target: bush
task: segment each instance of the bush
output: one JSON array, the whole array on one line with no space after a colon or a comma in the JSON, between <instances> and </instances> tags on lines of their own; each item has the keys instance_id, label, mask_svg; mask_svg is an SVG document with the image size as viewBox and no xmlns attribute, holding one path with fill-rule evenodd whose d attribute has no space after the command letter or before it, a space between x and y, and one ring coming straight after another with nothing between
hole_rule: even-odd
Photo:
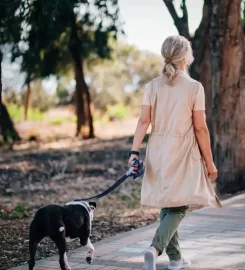
<instances>
[{"instance_id":1,"label":"bush","mask_svg":"<svg viewBox=\"0 0 245 270\"><path fill-rule=\"evenodd\" d=\"M125 106L121 104L117 104L115 105L108 105L107 108L107 112L110 121L117 120L122 120L126 118L128 116L129 112L128 108Z\"/></svg>"},{"instance_id":2,"label":"bush","mask_svg":"<svg viewBox=\"0 0 245 270\"><path fill-rule=\"evenodd\" d=\"M15 104L11 103L8 103L10 104L7 104L8 111L12 120L16 123L20 122L24 120L24 106L19 106ZM38 109L29 108L28 113L28 120L33 121L42 121L46 115L43 113Z\"/></svg>"},{"instance_id":3,"label":"bush","mask_svg":"<svg viewBox=\"0 0 245 270\"><path fill-rule=\"evenodd\" d=\"M64 123L76 123L76 116L74 115L72 116L57 117L49 119L48 122L55 125L60 125Z\"/></svg>"}]
</instances>

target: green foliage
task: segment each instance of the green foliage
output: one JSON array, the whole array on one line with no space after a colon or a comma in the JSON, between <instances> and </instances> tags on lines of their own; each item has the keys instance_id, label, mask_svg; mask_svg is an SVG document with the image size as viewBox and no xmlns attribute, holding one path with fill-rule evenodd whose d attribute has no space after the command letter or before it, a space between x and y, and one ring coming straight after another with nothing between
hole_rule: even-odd
<instances>
[{"instance_id":1,"label":"green foliage","mask_svg":"<svg viewBox=\"0 0 245 270\"><path fill-rule=\"evenodd\" d=\"M49 119L48 122L51 124L57 125L61 125L61 124L69 122L70 123L76 123L76 117L75 115L73 116L61 117L57 117Z\"/></svg>"},{"instance_id":2,"label":"green foliage","mask_svg":"<svg viewBox=\"0 0 245 270\"><path fill-rule=\"evenodd\" d=\"M38 109L42 112L44 112L51 108L54 105L55 101L55 97L47 93L44 89L42 85L42 81L40 80L36 80L31 83L30 82L31 93L29 106L31 110L33 108ZM7 104L14 104L19 107L20 107L24 110L22 107L24 106L26 97L26 89L20 93L16 93L13 89L7 88L9 89L5 89L4 94ZM22 119L22 115L19 115L20 119ZM29 109L28 111L28 117L29 115Z\"/></svg>"},{"instance_id":3,"label":"green foliage","mask_svg":"<svg viewBox=\"0 0 245 270\"><path fill-rule=\"evenodd\" d=\"M12 215L15 218L20 218L26 216L28 216L27 211L27 210L26 206L20 203L14 208Z\"/></svg>"},{"instance_id":4,"label":"green foliage","mask_svg":"<svg viewBox=\"0 0 245 270\"><path fill-rule=\"evenodd\" d=\"M118 23L118 0L112 0L104 1L100 0L61 0L45 1L39 0L35 0L29 7L26 14L25 21L28 26L24 40L28 44L28 48L23 52L20 50L17 56L22 55L23 59L22 69L30 75L30 79L49 76L51 74L63 74L71 68L72 62L72 58L76 60L81 57L84 59L96 57L103 58L109 57L111 51L108 42L111 36L116 37L120 26Z\"/></svg>"},{"instance_id":5,"label":"green foliage","mask_svg":"<svg viewBox=\"0 0 245 270\"><path fill-rule=\"evenodd\" d=\"M8 103L10 104L7 104L8 111L12 120L16 123L20 122L24 120L24 108L23 106L19 106L13 103ZM36 109L30 108L28 112L28 119L31 121L41 121L45 119L45 114L43 113L38 109Z\"/></svg>"},{"instance_id":6,"label":"green foliage","mask_svg":"<svg viewBox=\"0 0 245 270\"><path fill-rule=\"evenodd\" d=\"M58 85L56 91L56 97L57 99L56 104L59 105L65 105L69 104L74 103L74 82L73 84L74 73L72 69L70 69L70 70L63 75L64 76L59 77L58 81Z\"/></svg>"},{"instance_id":7,"label":"green foliage","mask_svg":"<svg viewBox=\"0 0 245 270\"><path fill-rule=\"evenodd\" d=\"M17 105L20 106L24 105L23 100L23 94L21 93L17 93L14 89L10 88L5 88L4 91L4 98L8 104L12 103Z\"/></svg>"},{"instance_id":8,"label":"green foliage","mask_svg":"<svg viewBox=\"0 0 245 270\"><path fill-rule=\"evenodd\" d=\"M108 105L122 104L131 108L140 108L144 85L154 78L160 75L161 71L161 57L154 54L139 50L133 46L112 42L113 53L111 59L105 60L101 60L96 62L87 61L86 69L87 79L95 108L104 112L106 111ZM136 112L130 111L131 114Z\"/></svg>"},{"instance_id":9,"label":"green foliage","mask_svg":"<svg viewBox=\"0 0 245 270\"><path fill-rule=\"evenodd\" d=\"M69 116L58 116L52 117L50 118L47 114L47 113L42 112L40 109L36 108L30 108L28 112L28 120L31 121L44 121L54 125L60 125L67 122L71 123L75 123L76 121L76 117L75 115ZM17 105L13 103L8 103L7 105L10 116L15 123L18 123L24 121L24 107L22 106Z\"/></svg>"},{"instance_id":10,"label":"green foliage","mask_svg":"<svg viewBox=\"0 0 245 270\"><path fill-rule=\"evenodd\" d=\"M47 93L44 89L42 85L42 81L40 80L35 80L30 84L31 86L31 90L30 107L33 108L38 109L42 112L44 112L51 108L54 105L55 101L53 96ZM29 114L28 115L29 117Z\"/></svg>"},{"instance_id":11,"label":"green foliage","mask_svg":"<svg viewBox=\"0 0 245 270\"><path fill-rule=\"evenodd\" d=\"M0 31L0 50L2 49L3 45L8 44L12 46L13 53L16 49L17 49L18 45L19 40L20 42L22 29L21 24L23 22L24 18L24 8L26 4L25 1L20 0L16 0L8 4L8 2L7 1L3 2L0 3L0 20L1 24Z\"/></svg>"},{"instance_id":12,"label":"green foliage","mask_svg":"<svg viewBox=\"0 0 245 270\"><path fill-rule=\"evenodd\" d=\"M61 87L57 88L56 92L57 102L58 105L66 105L72 103L73 103L73 96L67 89L63 88L59 88Z\"/></svg>"},{"instance_id":13,"label":"green foliage","mask_svg":"<svg viewBox=\"0 0 245 270\"><path fill-rule=\"evenodd\" d=\"M123 105L121 104L117 104L115 105L108 105L107 108L107 112L110 121L117 120L121 120L125 119L128 115L129 113L129 109Z\"/></svg>"},{"instance_id":14,"label":"green foliage","mask_svg":"<svg viewBox=\"0 0 245 270\"><path fill-rule=\"evenodd\" d=\"M27 208L24 204L18 203L16 207L10 212L8 211L9 212L4 211L0 211L0 219L8 220L19 219L24 218L29 216Z\"/></svg>"}]
</instances>

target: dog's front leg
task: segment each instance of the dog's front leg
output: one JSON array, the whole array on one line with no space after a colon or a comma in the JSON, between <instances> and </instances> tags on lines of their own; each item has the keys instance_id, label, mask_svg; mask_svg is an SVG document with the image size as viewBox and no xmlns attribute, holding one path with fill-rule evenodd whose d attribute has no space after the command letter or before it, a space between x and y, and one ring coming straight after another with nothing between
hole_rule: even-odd
<instances>
[{"instance_id":1,"label":"dog's front leg","mask_svg":"<svg viewBox=\"0 0 245 270\"><path fill-rule=\"evenodd\" d=\"M88 250L86 258L86 262L89 264L91 264L93 260L94 250L95 250L93 245L92 244L90 240L90 239L89 237L87 243L86 248L87 246Z\"/></svg>"}]
</instances>

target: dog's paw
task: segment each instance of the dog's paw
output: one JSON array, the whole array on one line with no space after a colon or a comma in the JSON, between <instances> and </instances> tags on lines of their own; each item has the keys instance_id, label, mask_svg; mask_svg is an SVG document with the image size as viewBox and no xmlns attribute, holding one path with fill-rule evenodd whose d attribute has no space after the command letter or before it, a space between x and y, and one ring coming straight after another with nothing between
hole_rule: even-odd
<instances>
[{"instance_id":1,"label":"dog's paw","mask_svg":"<svg viewBox=\"0 0 245 270\"><path fill-rule=\"evenodd\" d=\"M86 257L86 261L88 264L92 264L92 257Z\"/></svg>"}]
</instances>

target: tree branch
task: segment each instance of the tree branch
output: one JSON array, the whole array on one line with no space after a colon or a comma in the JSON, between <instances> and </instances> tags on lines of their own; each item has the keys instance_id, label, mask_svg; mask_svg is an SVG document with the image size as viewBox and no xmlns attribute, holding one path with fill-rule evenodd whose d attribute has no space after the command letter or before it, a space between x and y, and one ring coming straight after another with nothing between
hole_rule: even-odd
<instances>
[{"instance_id":1,"label":"tree branch","mask_svg":"<svg viewBox=\"0 0 245 270\"><path fill-rule=\"evenodd\" d=\"M204 1L203 10L203 14L202 19L198 27L195 32L194 38L200 38L200 37L205 35L205 34L208 29L207 29L209 22L209 14L208 1L206 0Z\"/></svg>"},{"instance_id":2,"label":"tree branch","mask_svg":"<svg viewBox=\"0 0 245 270\"><path fill-rule=\"evenodd\" d=\"M195 34L191 39L195 62L191 65L191 73L193 78L199 80L199 68L204 56L206 50L209 50L208 45L209 47L208 35L209 15L208 0L204 0L203 11L203 16L198 28L196 29Z\"/></svg>"},{"instance_id":3,"label":"tree branch","mask_svg":"<svg viewBox=\"0 0 245 270\"><path fill-rule=\"evenodd\" d=\"M188 39L190 39L189 29L188 20L188 12L186 7L185 0L182 0L182 6L181 6L183 13L183 17L179 17L174 6L173 1L174 0L163 0L170 14L173 19L175 25L180 35L181 35L187 38Z\"/></svg>"},{"instance_id":4,"label":"tree branch","mask_svg":"<svg viewBox=\"0 0 245 270\"><path fill-rule=\"evenodd\" d=\"M186 5L186 0L182 0L181 8L183 13L182 19L184 22L188 24L188 13Z\"/></svg>"}]
</instances>

